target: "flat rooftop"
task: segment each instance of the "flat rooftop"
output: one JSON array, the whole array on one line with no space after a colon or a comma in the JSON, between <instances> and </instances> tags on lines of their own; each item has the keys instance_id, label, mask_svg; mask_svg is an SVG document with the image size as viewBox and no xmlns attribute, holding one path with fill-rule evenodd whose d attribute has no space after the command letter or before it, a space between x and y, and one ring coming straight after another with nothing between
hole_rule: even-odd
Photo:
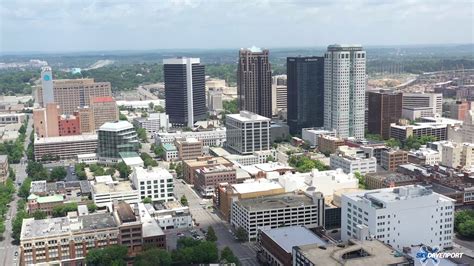
<instances>
[{"instance_id":1,"label":"flat rooftop","mask_svg":"<svg viewBox=\"0 0 474 266\"><path fill-rule=\"evenodd\" d=\"M265 196L260 198L246 199L240 200L235 203L240 205L244 208L250 211L254 211L272 209L288 208L302 206L313 205L313 200L309 197L303 194L286 193L272 196Z\"/></svg>"},{"instance_id":2,"label":"flat rooftop","mask_svg":"<svg viewBox=\"0 0 474 266\"><path fill-rule=\"evenodd\" d=\"M135 167L134 170L139 180L153 180L158 178L163 179L172 178L172 177L171 173L167 170L163 168L159 167L147 168L139 167Z\"/></svg>"},{"instance_id":3,"label":"flat rooftop","mask_svg":"<svg viewBox=\"0 0 474 266\"><path fill-rule=\"evenodd\" d=\"M157 221L150 215L146 207L143 203L139 203L138 206L140 217L142 224L142 235L144 238L158 236L164 235L164 233L162 229L159 225Z\"/></svg>"},{"instance_id":4,"label":"flat rooftop","mask_svg":"<svg viewBox=\"0 0 474 266\"><path fill-rule=\"evenodd\" d=\"M122 193L120 192L126 193L135 192L139 193L135 190L133 190L132 186L130 181L116 182L115 180L115 182L108 184L101 183L97 183L91 184L91 186L93 190L96 194L115 193Z\"/></svg>"},{"instance_id":5,"label":"flat rooftop","mask_svg":"<svg viewBox=\"0 0 474 266\"><path fill-rule=\"evenodd\" d=\"M63 136L53 137L39 138L35 139L34 143L35 145L40 144L64 143L71 142L95 141L99 140L98 139L98 135L94 134L84 134L82 135Z\"/></svg>"},{"instance_id":6,"label":"flat rooftop","mask_svg":"<svg viewBox=\"0 0 474 266\"><path fill-rule=\"evenodd\" d=\"M283 227L265 230L261 230L264 233L288 253L292 253L292 248L295 246L305 245L312 244L317 244L323 246L325 246L327 243L305 227L300 225L296 226Z\"/></svg>"},{"instance_id":7,"label":"flat rooftop","mask_svg":"<svg viewBox=\"0 0 474 266\"><path fill-rule=\"evenodd\" d=\"M256 181L252 180L254 182L246 182L239 184L234 184L232 185L233 189L236 193L243 194L256 192L272 190L277 189L283 189L282 185L277 182L273 182L266 179L260 179Z\"/></svg>"},{"instance_id":8,"label":"flat rooftop","mask_svg":"<svg viewBox=\"0 0 474 266\"><path fill-rule=\"evenodd\" d=\"M119 131L133 128L133 125L127 121L118 121L114 122L107 122L102 125L99 129L99 130L104 131Z\"/></svg>"},{"instance_id":9,"label":"flat rooftop","mask_svg":"<svg viewBox=\"0 0 474 266\"><path fill-rule=\"evenodd\" d=\"M254 113L246 111L240 111L240 113L238 114L230 114L226 115L226 116L241 122L259 122L264 121L269 122L272 120L271 119Z\"/></svg>"},{"instance_id":10,"label":"flat rooftop","mask_svg":"<svg viewBox=\"0 0 474 266\"><path fill-rule=\"evenodd\" d=\"M347 245L344 247L340 247L336 245L326 245L324 249L320 248L320 245L316 244L303 245L294 247L316 266L341 266L339 265L354 266L381 265L390 265L405 262L408 260L404 257L400 256L395 256L394 250L377 240L375 240L360 242L356 240L350 240L352 245ZM359 256L359 250L363 250L367 255L363 257Z\"/></svg>"},{"instance_id":11,"label":"flat rooftop","mask_svg":"<svg viewBox=\"0 0 474 266\"><path fill-rule=\"evenodd\" d=\"M184 161L185 163L186 164L191 167L203 167L208 165L221 164L230 164L231 162L226 159L222 157L212 157L206 158L202 157L202 158L192 160L188 160Z\"/></svg>"}]
</instances>

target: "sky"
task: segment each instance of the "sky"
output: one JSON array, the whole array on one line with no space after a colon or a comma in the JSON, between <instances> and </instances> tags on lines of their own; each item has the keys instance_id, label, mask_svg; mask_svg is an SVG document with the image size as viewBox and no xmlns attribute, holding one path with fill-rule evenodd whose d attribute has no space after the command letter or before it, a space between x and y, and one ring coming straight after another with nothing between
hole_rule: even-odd
<instances>
[{"instance_id":1,"label":"sky","mask_svg":"<svg viewBox=\"0 0 474 266\"><path fill-rule=\"evenodd\" d=\"M48 52L173 49L186 49L191 48L208 49L249 47L253 45L269 48L284 47L320 47L335 43L343 43L369 45L454 44L474 43L474 1L469 0L287 0L0 0L0 52L14 52L33 51Z\"/></svg>"}]
</instances>

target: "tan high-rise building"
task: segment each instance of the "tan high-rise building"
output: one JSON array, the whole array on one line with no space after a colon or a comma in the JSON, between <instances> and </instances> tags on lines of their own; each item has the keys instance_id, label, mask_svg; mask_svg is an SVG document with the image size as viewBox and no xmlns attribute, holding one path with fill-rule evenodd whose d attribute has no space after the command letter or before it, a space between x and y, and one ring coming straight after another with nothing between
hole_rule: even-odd
<instances>
[{"instance_id":1,"label":"tan high-rise building","mask_svg":"<svg viewBox=\"0 0 474 266\"><path fill-rule=\"evenodd\" d=\"M106 96L104 97L97 97L91 98L91 102L90 106L93 116L94 131L107 122L113 122L119 120L119 114L117 105L115 99L110 96Z\"/></svg>"},{"instance_id":2,"label":"tan high-rise building","mask_svg":"<svg viewBox=\"0 0 474 266\"><path fill-rule=\"evenodd\" d=\"M34 130L37 136L41 138L48 137L54 137L59 136L59 130L58 123L60 112L60 108L56 103L47 104L45 108L35 109L33 111L33 118Z\"/></svg>"},{"instance_id":3,"label":"tan high-rise building","mask_svg":"<svg viewBox=\"0 0 474 266\"><path fill-rule=\"evenodd\" d=\"M237 82L239 109L252 112L268 118L272 118L272 88L271 65L269 61L269 50L262 50L256 47L253 47L248 49L241 49L239 52L239 61L237 73L238 77Z\"/></svg>"},{"instance_id":4,"label":"tan high-rise building","mask_svg":"<svg viewBox=\"0 0 474 266\"><path fill-rule=\"evenodd\" d=\"M202 149L203 145L202 141L200 141L194 138L186 138L188 139L176 140L176 146L178 151L178 155L180 160L192 160L202 156Z\"/></svg>"},{"instance_id":5,"label":"tan high-rise building","mask_svg":"<svg viewBox=\"0 0 474 266\"><path fill-rule=\"evenodd\" d=\"M91 98L90 102L90 106L80 107L77 112L80 117L81 127L81 132L91 132L95 131L101 127L104 123L118 121L119 115L118 108L116 102L113 97L109 96L102 97L95 97Z\"/></svg>"},{"instance_id":6,"label":"tan high-rise building","mask_svg":"<svg viewBox=\"0 0 474 266\"><path fill-rule=\"evenodd\" d=\"M53 90L54 98L54 102L60 106L62 114L72 114L78 109L76 108L90 105L90 101L92 97L112 96L111 87L110 82L95 82L94 79L65 79L63 80L54 80L54 86ZM43 88L39 86L37 93L38 103L43 107Z\"/></svg>"}]
</instances>

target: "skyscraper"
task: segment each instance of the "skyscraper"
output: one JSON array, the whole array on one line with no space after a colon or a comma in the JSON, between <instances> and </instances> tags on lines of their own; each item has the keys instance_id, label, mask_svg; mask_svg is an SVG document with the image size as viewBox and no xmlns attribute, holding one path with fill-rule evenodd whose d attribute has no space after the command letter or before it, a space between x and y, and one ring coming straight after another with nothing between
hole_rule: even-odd
<instances>
[{"instance_id":1,"label":"skyscraper","mask_svg":"<svg viewBox=\"0 0 474 266\"><path fill-rule=\"evenodd\" d=\"M338 136L342 138L353 137L360 139L364 137L365 107L366 71L366 53L360 45L339 45L329 45L324 60L324 127L328 129L336 129Z\"/></svg>"},{"instance_id":2,"label":"skyscraper","mask_svg":"<svg viewBox=\"0 0 474 266\"><path fill-rule=\"evenodd\" d=\"M388 139L390 136L390 124L398 122L402 115L402 92L380 91L372 91L368 93L368 113L370 114L368 117L368 132L372 134L376 134L380 135L384 139Z\"/></svg>"},{"instance_id":3,"label":"skyscraper","mask_svg":"<svg viewBox=\"0 0 474 266\"><path fill-rule=\"evenodd\" d=\"M54 103L54 99L53 80L52 71L51 67L47 66L42 68L41 77L42 86L42 90L43 106L46 107L46 105L50 103Z\"/></svg>"},{"instance_id":4,"label":"skyscraper","mask_svg":"<svg viewBox=\"0 0 474 266\"><path fill-rule=\"evenodd\" d=\"M302 128L317 127L324 127L324 57L319 57L314 56L310 57L287 57L287 74L288 78L287 83L288 111L288 123L291 134L301 134Z\"/></svg>"},{"instance_id":5,"label":"skyscraper","mask_svg":"<svg viewBox=\"0 0 474 266\"><path fill-rule=\"evenodd\" d=\"M139 143L137 138L137 134L132 124L126 121L119 121L115 122L107 122L102 125L98 130L98 146L97 153L100 161L102 162L115 163L119 162L122 155L127 153L134 152L138 152L139 148Z\"/></svg>"},{"instance_id":6,"label":"skyscraper","mask_svg":"<svg viewBox=\"0 0 474 266\"><path fill-rule=\"evenodd\" d=\"M181 126L193 127L195 121L206 119L206 105L205 82L205 67L200 62L200 58L180 58L163 59L164 69L166 107L166 112L169 116L170 123L174 125Z\"/></svg>"},{"instance_id":7,"label":"skyscraper","mask_svg":"<svg viewBox=\"0 0 474 266\"><path fill-rule=\"evenodd\" d=\"M271 119L272 113L272 93L271 66L269 60L269 50L262 50L256 47L253 47L248 49L241 49L239 52L239 61L237 73L237 85L239 104L239 109L252 112Z\"/></svg>"}]
</instances>

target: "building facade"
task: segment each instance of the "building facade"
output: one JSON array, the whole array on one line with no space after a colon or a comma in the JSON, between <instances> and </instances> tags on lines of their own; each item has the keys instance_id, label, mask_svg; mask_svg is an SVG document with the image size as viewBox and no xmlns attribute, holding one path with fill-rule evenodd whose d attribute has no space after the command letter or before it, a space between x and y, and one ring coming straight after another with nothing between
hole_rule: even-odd
<instances>
[{"instance_id":1,"label":"building facade","mask_svg":"<svg viewBox=\"0 0 474 266\"><path fill-rule=\"evenodd\" d=\"M48 95L43 93L43 87L38 88L38 103L43 107L50 103L54 103L60 106L62 114L72 114L76 111L78 107L90 106L90 100L95 97L112 96L111 87L110 82L95 82L94 79L67 79L63 80L54 80L53 85L54 102L43 101L43 97L49 97ZM47 91L49 91L49 85L47 85Z\"/></svg>"},{"instance_id":2,"label":"building facade","mask_svg":"<svg viewBox=\"0 0 474 266\"><path fill-rule=\"evenodd\" d=\"M443 98L442 94L438 93L403 93L403 102L402 109L425 108L430 108L430 110L427 110L422 113L422 116L435 116L435 114L442 115L442 108Z\"/></svg>"},{"instance_id":3,"label":"building facade","mask_svg":"<svg viewBox=\"0 0 474 266\"><path fill-rule=\"evenodd\" d=\"M399 250L403 248L422 243L431 246L438 246L442 249L452 247L454 219L454 200L445 196L441 195L421 186L412 185L393 188L387 188L352 194L342 194L342 214L341 239L346 241L356 235L358 225L368 226L368 232L371 238L377 239ZM423 217L423 219L414 219L414 217Z\"/></svg>"},{"instance_id":4,"label":"building facade","mask_svg":"<svg viewBox=\"0 0 474 266\"><path fill-rule=\"evenodd\" d=\"M288 93L288 123L291 135L300 134L303 128L314 127L324 127L324 57L319 57L314 56L310 57L287 57L287 67L288 83L287 87Z\"/></svg>"},{"instance_id":5,"label":"building facade","mask_svg":"<svg viewBox=\"0 0 474 266\"><path fill-rule=\"evenodd\" d=\"M118 108L116 102L114 98L109 96L105 96L103 97L92 97L90 101L90 110L92 114L93 120L94 130L99 129L104 123L109 122L114 122L119 120L119 115Z\"/></svg>"},{"instance_id":6,"label":"building facade","mask_svg":"<svg viewBox=\"0 0 474 266\"><path fill-rule=\"evenodd\" d=\"M229 167L221 165L217 165L212 167L205 167L194 170L196 171L195 176L195 186L201 193L204 197L210 197L214 196L214 190L216 186L220 183L227 183L232 184L236 183L236 171L233 167Z\"/></svg>"},{"instance_id":7,"label":"building facade","mask_svg":"<svg viewBox=\"0 0 474 266\"><path fill-rule=\"evenodd\" d=\"M79 117L72 115L61 115L58 120L58 126L59 136L64 136L79 135L81 134L80 119Z\"/></svg>"},{"instance_id":8,"label":"building facade","mask_svg":"<svg viewBox=\"0 0 474 266\"><path fill-rule=\"evenodd\" d=\"M131 177L132 182L135 188L139 191L140 199L149 198L153 201L160 201L165 202L169 201L174 200L174 189L173 178L171 174L166 169L157 167L146 169L142 167L134 167Z\"/></svg>"},{"instance_id":9,"label":"building facade","mask_svg":"<svg viewBox=\"0 0 474 266\"><path fill-rule=\"evenodd\" d=\"M240 154L251 154L256 151L269 150L271 146L270 139L270 119L247 111L242 111L238 114L231 114L226 116L227 147L235 151Z\"/></svg>"},{"instance_id":10,"label":"building facade","mask_svg":"<svg viewBox=\"0 0 474 266\"><path fill-rule=\"evenodd\" d=\"M353 137L360 139L364 138L365 112L366 69L366 54L361 46L339 45L330 45L325 53L324 64L324 127L328 129L336 129L340 138Z\"/></svg>"},{"instance_id":11,"label":"building facade","mask_svg":"<svg viewBox=\"0 0 474 266\"><path fill-rule=\"evenodd\" d=\"M191 131L165 132L154 133L155 143L158 145L170 144L174 144L176 139L187 138L195 138L198 140L203 142L203 146L222 146L226 140L226 128L216 128L211 130Z\"/></svg>"},{"instance_id":12,"label":"building facade","mask_svg":"<svg viewBox=\"0 0 474 266\"><path fill-rule=\"evenodd\" d=\"M139 144L136 131L133 127L133 125L126 121L119 121L114 123L108 122L101 126L98 131L98 145L97 152L100 160L107 161L114 163L118 162L121 158L120 153L123 152L138 152L138 144Z\"/></svg>"},{"instance_id":13,"label":"building facade","mask_svg":"<svg viewBox=\"0 0 474 266\"><path fill-rule=\"evenodd\" d=\"M397 150L386 150L382 151L381 156L381 165L385 170L392 171L396 171L399 165L408 163L408 152L399 149Z\"/></svg>"},{"instance_id":14,"label":"building facade","mask_svg":"<svg viewBox=\"0 0 474 266\"><path fill-rule=\"evenodd\" d=\"M203 154L203 143L200 141L194 138L188 138L186 139L176 140L175 143L177 149L178 155L178 159L181 160L192 160L202 156Z\"/></svg>"},{"instance_id":15,"label":"building facade","mask_svg":"<svg viewBox=\"0 0 474 266\"><path fill-rule=\"evenodd\" d=\"M166 104L166 115L167 113L171 124L192 128L195 121L206 119L206 105L205 82L205 67L200 62L200 58L174 58L172 59L163 59L164 71L165 92Z\"/></svg>"},{"instance_id":16,"label":"building facade","mask_svg":"<svg viewBox=\"0 0 474 266\"><path fill-rule=\"evenodd\" d=\"M402 93L400 92L379 91L379 92L370 91L368 94L368 113L370 114L368 117L368 133L380 135L384 139L388 139L390 136L390 124L398 122L402 115Z\"/></svg>"},{"instance_id":17,"label":"building facade","mask_svg":"<svg viewBox=\"0 0 474 266\"><path fill-rule=\"evenodd\" d=\"M268 228L275 228L284 226L305 225L311 225L320 226L324 225L324 199L322 193L315 193L310 196L292 193L258 198L235 201L232 204L230 223L234 228L242 227L247 233L247 237L249 241L256 240L259 229Z\"/></svg>"},{"instance_id":18,"label":"building facade","mask_svg":"<svg viewBox=\"0 0 474 266\"><path fill-rule=\"evenodd\" d=\"M195 170L200 168L207 167L211 167L219 165L222 165L230 167L234 164L227 160L222 157L212 157L208 156L206 157L201 157L194 160L187 160L183 161L183 179L190 184L195 184Z\"/></svg>"},{"instance_id":19,"label":"building facade","mask_svg":"<svg viewBox=\"0 0 474 266\"><path fill-rule=\"evenodd\" d=\"M57 104L53 103L48 103L44 108L34 109L33 112L33 122L34 130L36 135L41 138L50 137L55 137L59 136L59 130L58 126L60 113L60 108Z\"/></svg>"},{"instance_id":20,"label":"building facade","mask_svg":"<svg viewBox=\"0 0 474 266\"><path fill-rule=\"evenodd\" d=\"M369 173L376 172L377 168L377 161L375 157L367 157L364 151L358 148L350 148L346 146L340 146L336 154L331 154L330 159L330 165L332 169L336 169L340 168L346 173L353 173L358 172L363 175Z\"/></svg>"},{"instance_id":21,"label":"building facade","mask_svg":"<svg viewBox=\"0 0 474 266\"><path fill-rule=\"evenodd\" d=\"M239 62L237 72L237 90L238 94L239 110L243 111L243 110L255 113L265 117L272 117L272 88L271 65L269 61L269 51L254 47L247 49L241 49L239 52Z\"/></svg>"},{"instance_id":22,"label":"building facade","mask_svg":"<svg viewBox=\"0 0 474 266\"><path fill-rule=\"evenodd\" d=\"M98 139L97 135L76 135L72 136L52 137L43 138L39 138L35 139L34 144L34 156L36 161L41 160L47 157L49 158L53 158L57 157L61 160L69 159L73 159L77 158L77 155L96 153L98 145Z\"/></svg>"}]
</instances>

